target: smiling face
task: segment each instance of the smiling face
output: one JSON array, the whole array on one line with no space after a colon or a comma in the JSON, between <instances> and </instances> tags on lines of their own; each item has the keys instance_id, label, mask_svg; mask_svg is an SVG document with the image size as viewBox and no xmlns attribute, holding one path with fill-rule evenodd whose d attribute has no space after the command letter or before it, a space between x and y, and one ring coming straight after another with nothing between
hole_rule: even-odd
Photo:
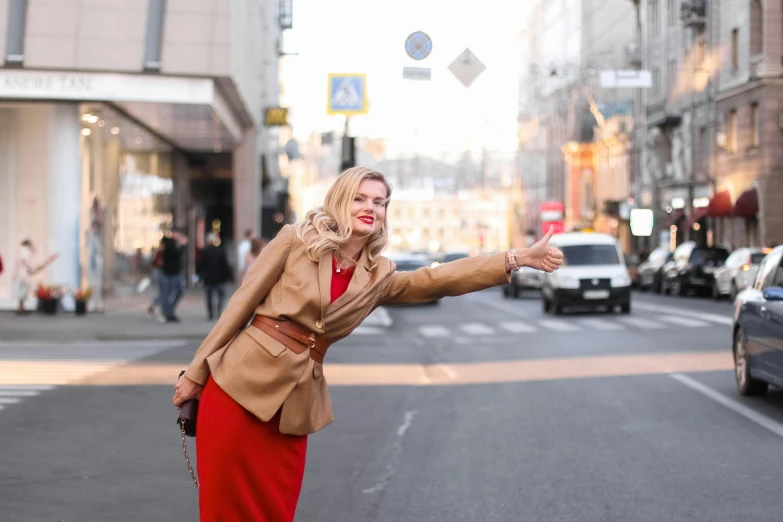
<instances>
[{"instance_id":1,"label":"smiling face","mask_svg":"<svg viewBox=\"0 0 783 522\"><path fill-rule=\"evenodd\" d=\"M365 179L360 184L357 192L354 196L351 208L351 218L354 237L366 238L381 227L385 222L386 214L386 208L388 197L387 189L382 181L370 179Z\"/></svg>"}]
</instances>

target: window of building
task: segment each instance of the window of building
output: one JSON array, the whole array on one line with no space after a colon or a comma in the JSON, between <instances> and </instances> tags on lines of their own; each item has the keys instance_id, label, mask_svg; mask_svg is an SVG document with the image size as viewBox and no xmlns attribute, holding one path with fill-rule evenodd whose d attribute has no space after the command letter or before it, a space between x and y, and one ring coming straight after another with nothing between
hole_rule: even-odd
<instances>
[{"instance_id":1,"label":"window of building","mask_svg":"<svg viewBox=\"0 0 783 522\"><path fill-rule=\"evenodd\" d=\"M737 111L733 108L728 115L726 137L727 149L732 152L737 152Z\"/></svg>"},{"instance_id":2,"label":"window of building","mask_svg":"<svg viewBox=\"0 0 783 522\"><path fill-rule=\"evenodd\" d=\"M731 60L732 70L736 71L739 67L739 29L732 29L731 38Z\"/></svg>"},{"instance_id":3,"label":"window of building","mask_svg":"<svg viewBox=\"0 0 783 522\"><path fill-rule=\"evenodd\" d=\"M751 148L755 148L759 147L760 142L759 123L759 113L758 111L759 107L758 103L752 103L750 107L750 116Z\"/></svg>"},{"instance_id":4,"label":"window of building","mask_svg":"<svg viewBox=\"0 0 783 522\"><path fill-rule=\"evenodd\" d=\"M761 0L751 0L751 12L750 21L751 25L750 30L750 51L751 57L763 53L763 42L764 38L763 23L763 13Z\"/></svg>"},{"instance_id":5,"label":"window of building","mask_svg":"<svg viewBox=\"0 0 783 522\"><path fill-rule=\"evenodd\" d=\"M24 61L24 44L26 23L27 5L27 0L9 0L7 15L8 13L6 40L5 61L8 64L22 64Z\"/></svg>"},{"instance_id":6,"label":"window of building","mask_svg":"<svg viewBox=\"0 0 783 522\"><path fill-rule=\"evenodd\" d=\"M671 98L677 95L678 78L677 63L676 59L673 59L668 62L667 78L668 82L668 97Z\"/></svg>"}]
</instances>

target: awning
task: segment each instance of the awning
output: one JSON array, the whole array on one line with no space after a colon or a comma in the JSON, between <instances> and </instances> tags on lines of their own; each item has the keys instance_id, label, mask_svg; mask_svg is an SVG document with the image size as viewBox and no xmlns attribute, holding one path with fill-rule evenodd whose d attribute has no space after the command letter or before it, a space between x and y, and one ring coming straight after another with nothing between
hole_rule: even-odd
<instances>
[{"instance_id":1,"label":"awning","mask_svg":"<svg viewBox=\"0 0 783 522\"><path fill-rule=\"evenodd\" d=\"M731 201L731 196L728 190L725 190L714 195L711 199L707 207L709 215L713 217L728 217L732 215L733 207Z\"/></svg>"},{"instance_id":2,"label":"awning","mask_svg":"<svg viewBox=\"0 0 783 522\"><path fill-rule=\"evenodd\" d=\"M669 213L664 222L664 228L668 228L675 224L679 222L684 215L684 209L676 209Z\"/></svg>"},{"instance_id":3,"label":"awning","mask_svg":"<svg viewBox=\"0 0 783 522\"><path fill-rule=\"evenodd\" d=\"M742 193L738 198L733 209L733 214L738 217L752 218L756 216L759 210L758 199L758 194L756 188L753 188Z\"/></svg>"},{"instance_id":4,"label":"awning","mask_svg":"<svg viewBox=\"0 0 783 522\"><path fill-rule=\"evenodd\" d=\"M693 214L688 220L687 226L690 228L696 223L709 214L709 207L703 207L695 209L694 210Z\"/></svg>"}]
</instances>

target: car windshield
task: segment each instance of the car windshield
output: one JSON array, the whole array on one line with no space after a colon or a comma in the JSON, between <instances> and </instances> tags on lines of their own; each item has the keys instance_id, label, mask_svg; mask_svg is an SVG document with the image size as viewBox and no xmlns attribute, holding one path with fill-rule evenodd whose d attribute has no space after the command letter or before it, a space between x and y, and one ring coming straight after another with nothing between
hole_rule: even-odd
<instances>
[{"instance_id":1,"label":"car windshield","mask_svg":"<svg viewBox=\"0 0 783 522\"><path fill-rule=\"evenodd\" d=\"M416 260L401 260L396 262L396 270L399 272L410 272L428 265L420 261Z\"/></svg>"},{"instance_id":2,"label":"car windshield","mask_svg":"<svg viewBox=\"0 0 783 522\"><path fill-rule=\"evenodd\" d=\"M762 261L766 255L762 252L757 252L759 253L752 253L751 255L750 264L755 265L759 265Z\"/></svg>"},{"instance_id":3,"label":"car windshield","mask_svg":"<svg viewBox=\"0 0 783 522\"><path fill-rule=\"evenodd\" d=\"M729 255L728 251L721 249L705 249L697 248L692 251L690 258L690 262L693 264L699 264L708 262L725 261Z\"/></svg>"},{"instance_id":4,"label":"car windshield","mask_svg":"<svg viewBox=\"0 0 783 522\"><path fill-rule=\"evenodd\" d=\"M616 248L612 245L572 245L559 248L563 253L565 264L573 266L594 265L611 265L620 263Z\"/></svg>"}]
</instances>

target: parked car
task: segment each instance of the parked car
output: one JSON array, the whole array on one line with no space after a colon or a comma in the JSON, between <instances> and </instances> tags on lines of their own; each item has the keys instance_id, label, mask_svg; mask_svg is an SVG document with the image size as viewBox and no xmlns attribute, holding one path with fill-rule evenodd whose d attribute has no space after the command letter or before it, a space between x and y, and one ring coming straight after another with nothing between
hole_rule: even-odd
<instances>
[{"instance_id":1,"label":"parked car","mask_svg":"<svg viewBox=\"0 0 783 522\"><path fill-rule=\"evenodd\" d=\"M640 290L645 291L650 289L657 293L661 293L662 289L662 278L663 280L662 268L666 262L671 260L673 254L667 247L658 247L651 252L645 261L640 264L638 268L639 274L639 286Z\"/></svg>"},{"instance_id":2,"label":"parked car","mask_svg":"<svg viewBox=\"0 0 783 522\"><path fill-rule=\"evenodd\" d=\"M612 309L616 306L620 306L623 313L629 313L631 309L631 279L626 268L622 251L617 239L610 235L595 233L566 233L553 236L549 243L563 251L564 260L562 265L557 271L544 274L541 291L544 312L562 313L565 307L574 305L592 307L604 306Z\"/></svg>"},{"instance_id":3,"label":"parked car","mask_svg":"<svg viewBox=\"0 0 783 522\"><path fill-rule=\"evenodd\" d=\"M783 388L783 268L780 261L783 256L783 247L777 247L764 258L751 285L739 293L734 304L733 352L735 365L735 375L738 392L742 395L759 395L765 393L770 384Z\"/></svg>"},{"instance_id":4,"label":"parked car","mask_svg":"<svg viewBox=\"0 0 783 522\"><path fill-rule=\"evenodd\" d=\"M729 255L727 249L716 247L698 247L695 242L689 241L681 244L674 250L672 260L664 264L662 285L664 293L678 295L687 295L692 290L700 291L711 290L714 278L714 272L724 264Z\"/></svg>"},{"instance_id":5,"label":"parked car","mask_svg":"<svg viewBox=\"0 0 783 522\"><path fill-rule=\"evenodd\" d=\"M625 257L625 263L632 281L632 287L639 287L640 277L639 267L641 263L641 257L637 254L630 254Z\"/></svg>"},{"instance_id":6,"label":"parked car","mask_svg":"<svg viewBox=\"0 0 783 522\"><path fill-rule=\"evenodd\" d=\"M731 253L723 266L715 270L712 291L713 299L718 300L727 295L733 301L739 292L745 289L754 279L761 262L771 249L753 248L740 248Z\"/></svg>"},{"instance_id":7,"label":"parked car","mask_svg":"<svg viewBox=\"0 0 783 522\"><path fill-rule=\"evenodd\" d=\"M502 286L503 296L508 297L518 298L523 290L528 289L540 290L543 277L543 272L526 266L524 269L512 272L510 282Z\"/></svg>"}]
</instances>

